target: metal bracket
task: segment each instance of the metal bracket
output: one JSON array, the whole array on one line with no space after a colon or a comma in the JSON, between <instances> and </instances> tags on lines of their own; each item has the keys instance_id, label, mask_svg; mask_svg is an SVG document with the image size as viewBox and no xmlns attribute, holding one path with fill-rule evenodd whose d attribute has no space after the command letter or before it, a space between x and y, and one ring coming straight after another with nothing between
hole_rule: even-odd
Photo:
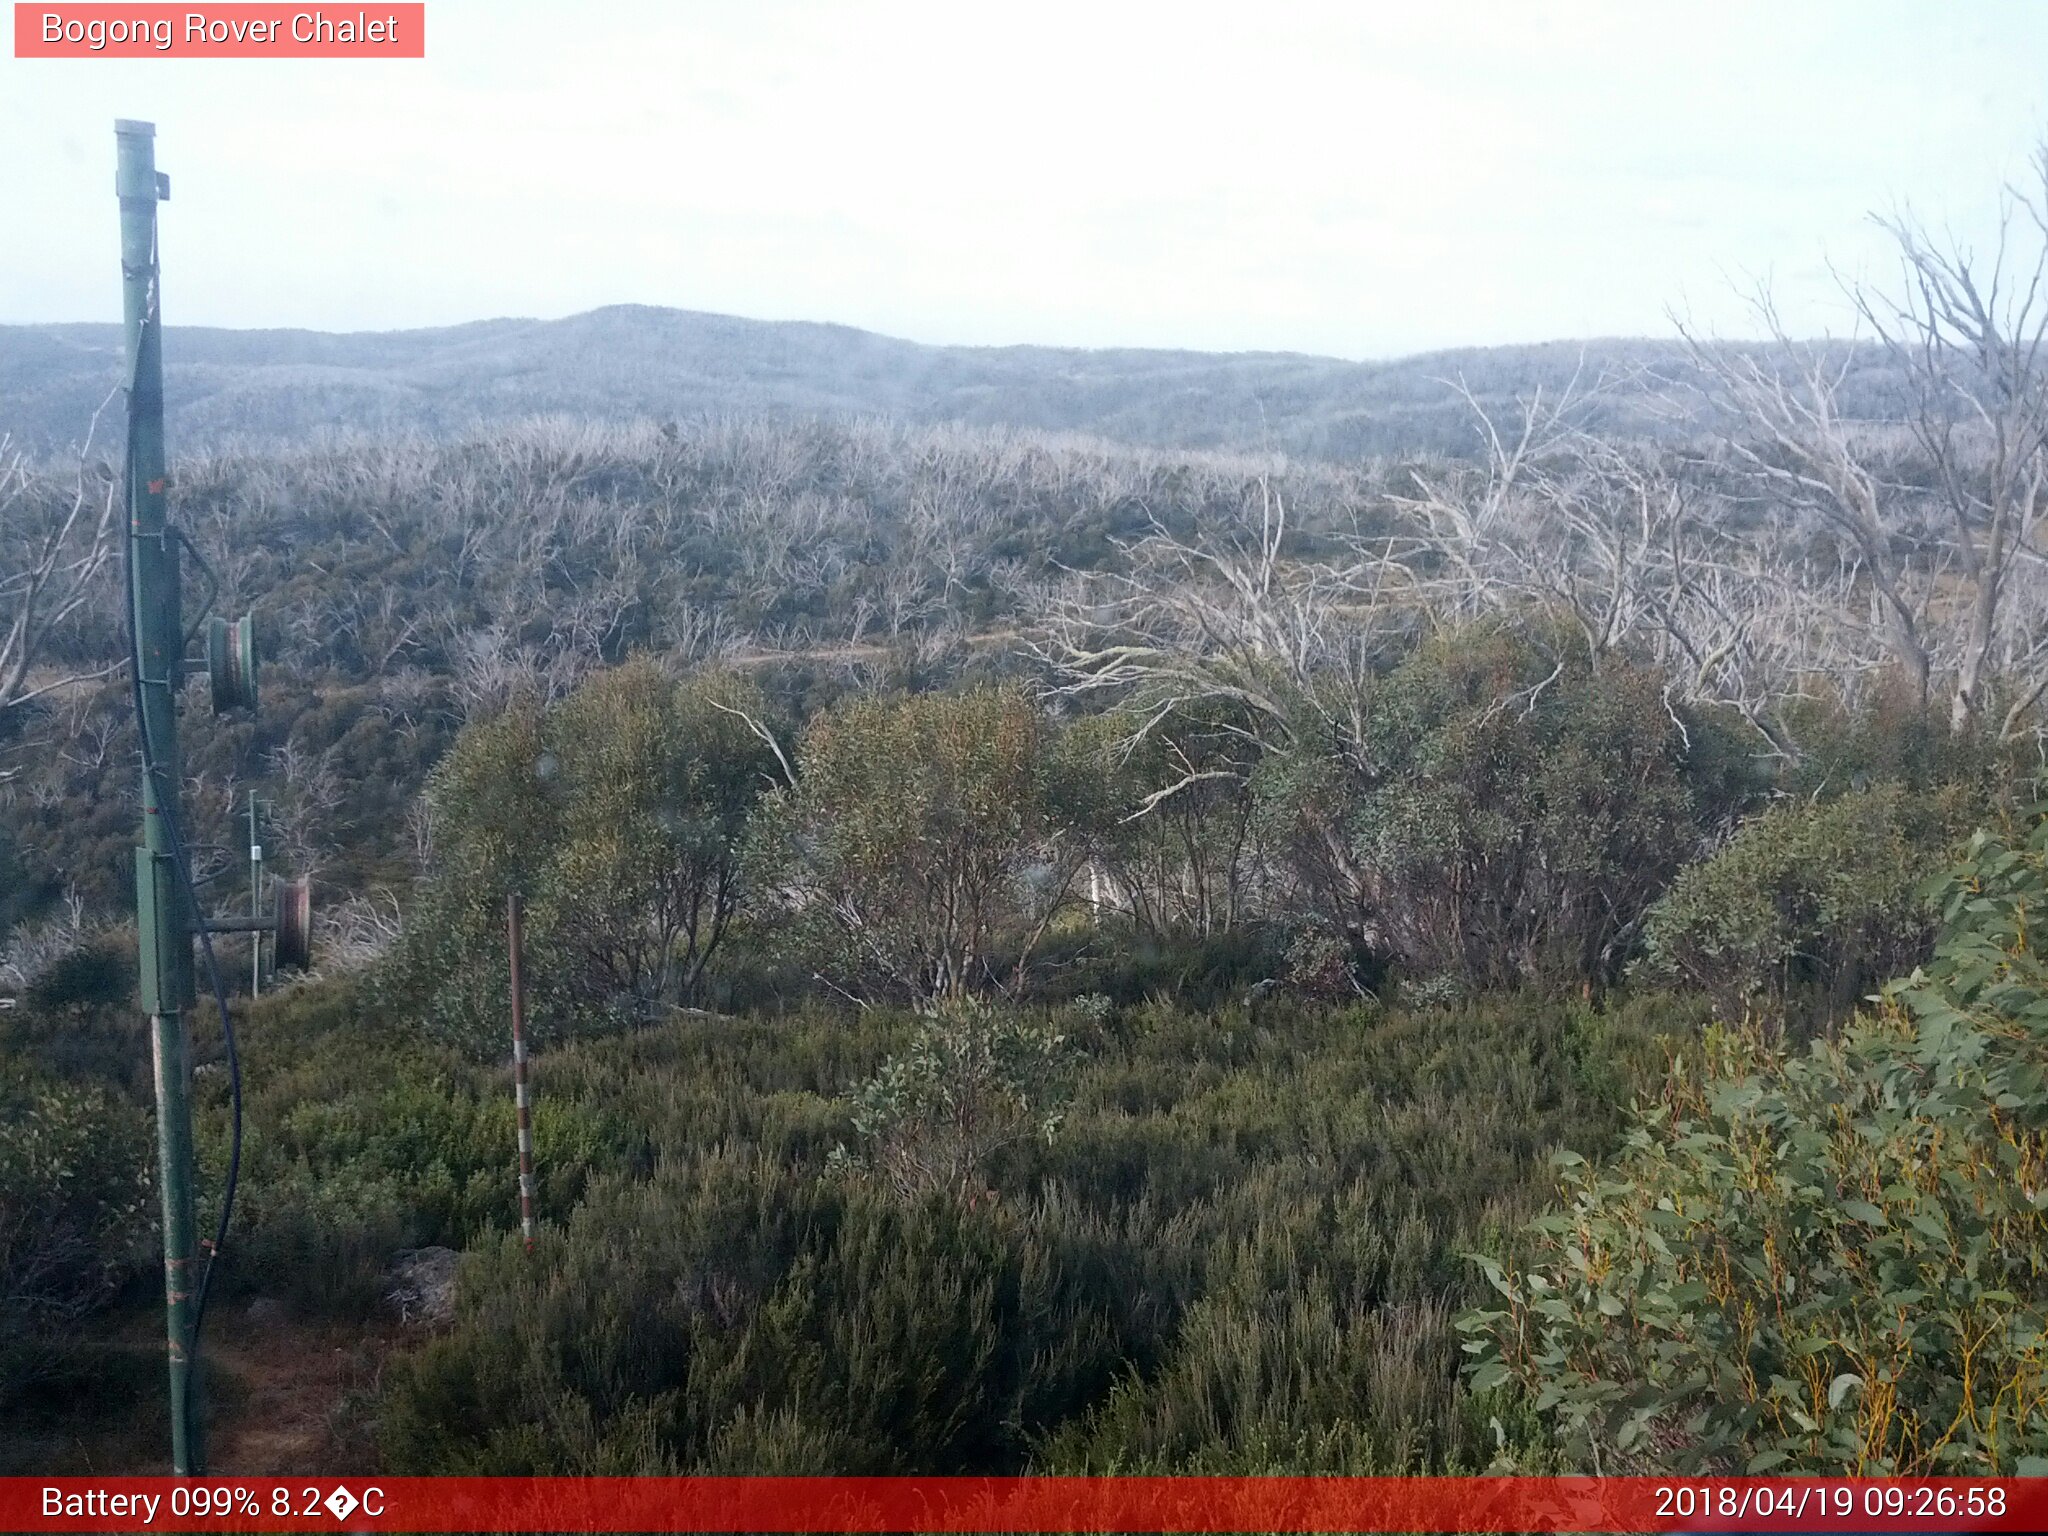
<instances>
[{"instance_id":1,"label":"metal bracket","mask_svg":"<svg viewBox=\"0 0 2048 1536\"><path fill-rule=\"evenodd\" d=\"M219 577L181 526L170 530L179 544L191 557L207 581L207 591L199 613L188 628L180 649L190 647L211 614L221 586Z\"/></svg>"}]
</instances>

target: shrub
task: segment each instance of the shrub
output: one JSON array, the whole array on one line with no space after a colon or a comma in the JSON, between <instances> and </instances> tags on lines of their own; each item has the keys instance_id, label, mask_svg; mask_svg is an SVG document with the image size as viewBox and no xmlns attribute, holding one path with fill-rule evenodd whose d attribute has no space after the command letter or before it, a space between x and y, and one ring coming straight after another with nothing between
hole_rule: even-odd
<instances>
[{"instance_id":1,"label":"shrub","mask_svg":"<svg viewBox=\"0 0 2048 1536\"><path fill-rule=\"evenodd\" d=\"M1266 853L1257 835L1256 804L1248 786L1259 756L1254 736L1240 712L1186 705L1134 735L1130 722L1116 714L1084 716L1066 726L1066 736L1107 802L1101 808L1090 895L1098 910L1121 909L1145 940L1209 938L1250 922L1266 882Z\"/></svg>"},{"instance_id":2,"label":"shrub","mask_svg":"<svg viewBox=\"0 0 2048 1536\"><path fill-rule=\"evenodd\" d=\"M31 980L23 1001L45 1012L90 1012L116 1007L128 1002L136 992L134 951L100 934L51 959Z\"/></svg>"},{"instance_id":3,"label":"shrub","mask_svg":"<svg viewBox=\"0 0 2048 1536\"><path fill-rule=\"evenodd\" d=\"M533 1040L537 1046L613 1026L662 1003L694 1002L740 903L740 850L753 805L775 764L771 750L738 714L760 708L744 684L713 674L675 685L644 661L600 674L552 708L526 700L466 729L430 784L434 832L433 869L409 909L402 943L381 976L386 1007L423 1016L434 1033L478 1058L496 1055L509 1009L504 917L507 894L523 893Z\"/></svg>"},{"instance_id":4,"label":"shrub","mask_svg":"<svg viewBox=\"0 0 2048 1536\"><path fill-rule=\"evenodd\" d=\"M1334 1001L1351 1001L1361 994L1361 985L1356 977L1350 944L1342 937L1329 929L1304 927L1293 935L1285 953L1283 975L1288 986L1302 995Z\"/></svg>"},{"instance_id":5,"label":"shrub","mask_svg":"<svg viewBox=\"0 0 2048 1536\"><path fill-rule=\"evenodd\" d=\"M796 788L778 796L757 852L761 882L782 888L794 923L806 929L820 965L844 991L906 1000L958 996L999 984L998 956L1017 977L1056 916L1065 909L1088 842L1086 824L1097 797L1067 779L1086 774L1060 750L1058 734L1036 704L1017 690L984 688L964 694L861 699L815 718L803 738Z\"/></svg>"},{"instance_id":6,"label":"shrub","mask_svg":"<svg viewBox=\"0 0 2048 1536\"><path fill-rule=\"evenodd\" d=\"M1894 784L1820 803L1780 804L1745 824L1727 844L1707 859L1682 871L1648 917L1641 971L1646 980L1702 988L1731 1019L1757 1006L1839 1017L1883 978L1907 970L1926 953L1934 917L1918 887L1936 870L1957 827L1958 797L1916 794Z\"/></svg>"},{"instance_id":7,"label":"shrub","mask_svg":"<svg viewBox=\"0 0 2048 1536\"><path fill-rule=\"evenodd\" d=\"M1740 797L1745 776L1730 742L1712 721L1672 710L1658 675L1613 656L1593 668L1581 647L1549 651L1507 630L1475 629L1428 642L1368 689L1358 762L1279 760L1262 768L1259 786L1269 820L1284 824L1294 864L1326 917L1418 977L1453 975L1479 987L1603 982L1616 973L1645 910Z\"/></svg>"},{"instance_id":8,"label":"shrub","mask_svg":"<svg viewBox=\"0 0 2048 1536\"><path fill-rule=\"evenodd\" d=\"M246 1131L241 1186L222 1279L288 1302L303 1313L358 1316L376 1306L378 1281L395 1250L429 1244L460 1247L516 1225L518 1214L515 1113L508 1070L474 1068L453 1049L373 1015L359 987L328 983L276 993L250 1008L241 1026ZM577 1203L594 1168L636 1168L644 1159L644 1140L604 1105L552 1091L550 1056L533 1064L538 1215L558 1221ZM202 1169L209 1175L226 1165L227 1104L220 1073L200 1079L198 1128ZM211 1176L203 1181L204 1217L210 1231L220 1188Z\"/></svg>"},{"instance_id":9,"label":"shrub","mask_svg":"<svg viewBox=\"0 0 2048 1536\"><path fill-rule=\"evenodd\" d=\"M133 1107L96 1088L54 1080L13 1059L0 1058L0 1121L8 1128L0 1140L0 1384L0 1394L25 1385L42 1371L50 1338L107 1298L143 1256L151 1231L152 1163L146 1119Z\"/></svg>"},{"instance_id":10,"label":"shrub","mask_svg":"<svg viewBox=\"0 0 2048 1536\"><path fill-rule=\"evenodd\" d=\"M1011 1214L934 1199L905 1204L874 1188L775 1169L737 1154L601 1191L531 1260L509 1242L480 1257L465 1282L463 1327L392 1371L382 1431L390 1464L402 1470L642 1472L682 1469L875 1473L1017 1464L1026 1429L1073 1388L1074 1372L1094 1370L1105 1330L1083 1293L1078 1268L1060 1264Z\"/></svg>"},{"instance_id":11,"label":"shrub","mask_svg":"<svg viewBox=\"0 0 2048 1536\"><path fill-rule=\"evenodd\" d=\"M1158 934L1112 913L1084 926L1061 929L1048 936L1030 995L1049 1003L1095 994L1125 1005L1157 999L1194 1011L1208 1010L1270 990L1270 981L1288 974L1287 950L1292 935L1275 923L1247 922L1205 936L1182 929ZM1356 999L1357 991L1346 981L1342 995L1347 1000Z\"/></svg>"},{"instance_id":12,"label":"shrub","mask_svg":"<svg viewBox=\"0 0 2048 1536\"><path fill-rule=\"evenodd\" d=\"M851 1094L851 1123L866 1145L861 1163L906 1197L935 1191L973 1197L984 1188L987 1160L1001 1149L1037 1135L1050 1141L1059 1124L1067 1041L1053 1026L969 1000L942 1006L922 1022L908 1050L890 1057L876 1074Z\"/></svg>"},{"instance_id":13,"label":"shrub","mask_svg":"<svg viewBox=\"0 0 2048 1536\"><path fill-rule=\"evenodd\" d=\"M1667 1467L1884 1475L1984 1475L2048 1470L2048 1284L2037 1261L2048 1226L2048 1116L2042 1092L2048 1048L2048 972L2031 931L2048 899L2048 815L2017 848L1982 834L1933 892L1943 927L1934 959L1841 1036L1792 1053L1749 1032L1714 1031L1675 1067L1660 1099L1642 1110L1619 1158L1605 1169L1566 1155L1567 1208L1534 1224L1527 1260L1481 1259L1501 1302L1465 1318L1477 1387L1516 1382L1553 1422L1574 1459L1608 1471Z\"/></svg>"},{"instance_id":14,"label":"shrub","mask_svg":"<svg viewBox=\"0 0 2048 1536\"><path fill-rule=\"evenodd\" d=\"M1869 696L1852 709L1824 692L1789 703L1784 718L1799 748L1799 758L1784 769L1781 788L1801 799L1823 799L1873 785L1896 784L1917 792L1945 791L1988 800L2002 785L2023 781L2032 751L2020 740L2001 745L1986 733L1954 731L1944 709L1931 708L1919 700L1905 677L1887 672L1870 687Z\"/></svg>"},{"instance_id":15,"label":"shrub","mask_svg":"<svg viewBox=\"0 0 2048 1536\"><path fill-rule=\"evenodd\" d=\"M1562 1138L1590 1152L1605 1148L1643 1043L1634 1026L1573 1004L1502 998L1428 1016L1310 1007L1284 996L1206 1014L1155 1004L1115 1015L1092 1005L1055 1016L1081 1049L1058 1137L1017 1139L986 1157L966 1198L829 1174L832 1147L850 1138L849 1084L876 1083L883 1062L914 1060L925 1025L882 1010L776 1020L696 1020L574 1045L548 1058L555 1096L592 1099L647 1132L655 1151L651 1173L599 1178L528 1257L515 1242L484 1238L465 1267L455 1328L386 1372L380 1435L393 1470L428 1472L1010 1472L1026 1470L1412 1470L1474 1466L1497 1445L1488 1407L1464 1402L1451 1317L1483 1290L1456 1254L1521 1222L1540 1198L1545 1152Z\"/></svg>"},{"instance_id":16,"label":"shrub","mask_svg":"<svg viewBox=\"0 0 2048 1536\"><path fill-rule=\"evenodd\" d=\"M12 831L0 824L0 945L5 945L16 923L31 912L40 893L23 868Z\"/></svg>"}]
</instances>

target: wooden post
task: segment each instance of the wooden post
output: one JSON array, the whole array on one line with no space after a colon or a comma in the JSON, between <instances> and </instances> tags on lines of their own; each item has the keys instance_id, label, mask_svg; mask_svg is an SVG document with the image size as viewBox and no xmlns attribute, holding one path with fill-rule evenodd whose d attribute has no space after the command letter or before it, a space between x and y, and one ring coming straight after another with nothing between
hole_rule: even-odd
<instances>
[{"instance_id":1,"label":"wooden post","mask_svg":"<svg viewBox=\"0 0 2048 1536\"><path fill-rule=\"evenodd\" d=\"M257 797L253 793L249 800L249 837L252 884L251 917L262 919L263 867L263 854L259 834ZM252 958L252 997L260 995L263 966L263 935L261 929L251 929Z\"/></svg>"},{"instance_id":2,"label":"wooden post","mask_svg":"<svg viewBox=\"0 0 2048 1536\"><path fill-rule=\"evenodd\" d=\"M532 1145L526 1045L524 1031L524 991L521 958L521 897L516 891L508 896L507 911L514 1083L516 1106L521 1228L527 1253L532 1253L534 1180L532 1168Z\"/></svg>"}]
</instances>

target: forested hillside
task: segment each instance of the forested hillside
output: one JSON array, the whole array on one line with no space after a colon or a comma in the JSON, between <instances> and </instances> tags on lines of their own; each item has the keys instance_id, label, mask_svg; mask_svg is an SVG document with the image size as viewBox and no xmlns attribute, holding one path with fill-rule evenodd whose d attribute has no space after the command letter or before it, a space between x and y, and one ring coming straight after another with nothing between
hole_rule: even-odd
<instances>
[{"instance_id":1,"label":"forested hillside","mask_svg":"<svg viewBox=\"0 0 2048 1536\"><path fill-rule=\"evenodd\" d=\"M1471 414L1451 384L1459 379L1494 409L1538 388L1556 393L1576 376L1621 378L1644 368L1690 377L1683 349L1662 342L1600 341L1476 349L1366 364L1289 354L927 346L833 325L758 321L641 306L618 306L554 321L496 320L443 329L355 334L169 327L165 344L170 439L190 452L241 444L293 444L335 433L462 435L548 413L616 423L702 416L865 418L1081 433L1163 448L1264 451L1338 460L1414 452L1470 452L1474 445ZM0 426L37 455L69 448L120 376L116 325L0 326ZM1631 381L1603 406L1602 422L1618 432L1669 431L1668 412ZM1858 406L1879 397L1894 379L1881 349L1859 353Z\"/></svg>"}]
</instances>

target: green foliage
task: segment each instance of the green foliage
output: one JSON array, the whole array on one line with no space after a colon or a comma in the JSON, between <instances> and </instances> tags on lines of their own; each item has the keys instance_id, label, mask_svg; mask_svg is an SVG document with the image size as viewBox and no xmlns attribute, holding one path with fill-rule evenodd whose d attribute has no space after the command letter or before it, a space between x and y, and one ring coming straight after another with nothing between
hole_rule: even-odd
<instances>
[{"instance_id":1,"label":"green foliage","mask_svg":"<svg viewBox=\"0 0 2048 1536\"><path fill-rule=\"evenodd\" d=\"M1446 1473L1474 1470L1469 1458L1486 1443L1481 1416L1443 1384L1455 1372L1456 1346L1440 1300L1429 1298L1352 1311L1333 1293L1328 1272L1312 1269L1290 1290L1268 1290L1265 1276L1249 1265L1243 1280L1190 1306L1174 1357L1155 1381L1126 1378L1096 1411L1051 1438L1044 1459L1068 1474L1361 1475L1427 1470Z\"/></svg>"},{"instance_id":2,"label":"green foliage","mask_svg":"<svg viewBox=\"0 0 2048 1536\"><path fill-rule=\"evenodd\" d=\"M754 691L732 676L702 673L677 686L646 662L634 662L594 678L563 703L550 722L559 767L553 787L562 807L563 845L535 916L577 960L588 993L693 1003L740 900L740 851L755 801L778 774L774 750L747 721L763 707Z\"/></svg>"},{"instance_id":3,"label":"green foliage","mask_svg":"<svg viewBox=\"0 0 2048 1536\"><path fill-rule=\"evenodd\" d=\"M1477 1465L1498 1441L1457 1387L1452 1313L1481 1294L1457 1253L1521 1221L1540 1197L1545 1152L1561 1140L1597 1152L1618 1123L1615 1072L1642 1053L1633 1027L1577 1008L1515 1000L1420 1016L1303 1007L1277 999L1252 1012L1070 1011L1059 1020L1079 1051L1057 1138L1026 1134L988 1152L966 1197L835 1175L832 1155L862 1117L886 1140L904 1108L944 1110L947 1063L976 1059L979 1047L934 1044L932 1024L874 1009L853 1018L691 1020L564 1048L547 1059L547 1097L600 1103L651 1138L651 1174L602 1178L549 1226L531 1259L513 1241L482 1241L463 1271L456 1327L386 1371L380 1433L391 1469L412 1472L862 1472L1150 1469L1403 1470ZM989 1043L981 1082L1037 1076L1046 1027L984 1019L1025 1060L997 1070L1010 1048ZM1048 1101L1040 1091L1019 1123L1028 1131Z\"/></svg>"},{"instance_id":4,"label":"green foliage","mask_svg":"<svg viewBox=\"0 0 2048 1536\"><path fill-rule=\"evenodd\" d=\"M775 769L773 751L741 717L761 707L744 683L716 673L673 684L646 661L597 675L564 701L545 709L528 699L466 729L432 779L433 869L408 915L405 936L383 979L388 1006L421 1014L438 1036L481 1058L502 1052L509 1008L504 919L507 893L523 893L533 1040L539 1046L640 1015L653 1005L695 1002L741 900L740 854L753 804Z\"/></svg>"},{"instance_id":5,"label":"green foliage","mask_svg":"<svg viewBox=\"0 0 2048 1536\"><path fill-rule=\"evenodd\" d=\"M1732 1019L1755 1007L1840 1016L1881 980L1906 970L1922 957L1932 936L1933 914L1919 888L1939 866L1969 807L1961 793L1917 794L1893 784L1817 803L1781 803L1749 821L1714 855L1681 871L1646 923L1642 972L1654 981L1700 988Z\"/></svg>"},{"instance_id":6,"label":"green foliage","mask_svg":"<svg viewBox=\"0 0 2048 1536\"><path fill-rule=\"evenodd\" d=\"M48 1012L90 1012L127 1003L135 994L135 955L132 948L100 936L61 953L32 979L22 999L30 1006Z\"/></svg>"},{"instance_id":7,"label":"green foliage","mask_svg":"<svg viewBox=\"0 0 2048 1536\"><path fill-rule=\"evenodd\" d=\"M547 792L543 776L553 768L540 707L524 699L494 718L470 725L435 772L427 793L435 820L432 876L414 896L401 945L379 974L378 1011L395 1014L415 1009L430 1032L483 1060L504 1050L509 1006L505 950L505 899L509 892L535 893L542 885L549 854L561 845L557 800ZM544 1045L578 1024L561 983L565 961L551 950L543 931L528 939L536 1043Z\"/></svg>"},{"instance_id":8,"label":"green foliage","mask_svg":"<svg viewBox=\"0 0 2048 1536\"><path fill-rule=\"evenodd\" d=\"M1368 691L1360 761L1276 761L1258 781L1269 820L1294 847L1297 863L1328 921L1366 940L1415 977L1456 977L1481 987L1608 980L1616 973L1645 910L1743 790L1736 752L1712 722L1674 712L1656 675L1612 656L1591 667L1581 648L1544 649L1505 629L1477 629L1427 642Z\"/></svg>"},{"instance_id":9,"label":"green foliage","mask_svg":"<svg viewBox=\"0 0 2048 1536\"><path fill-rule=\"evenodd\" d=\"M1270 980L1284 972L1291 935L1274 922L1247 922L1207 935L1181 930L1160 933L1111 913L1098 913L1092 922L1057 926L1040 950L1040 971L1032 986L1033 999L1054 1003L1101 995L1122 1006L1158 1000L1199 1011L1271 992ZM1357 995L1346 987L1347 1001Z\"/></svg>"},{"instance_id":10,"label":"green foliage","mask_svg":"<svg viewBox=\"0 0 2048 1536\"><path fill-rule=\"evenodd\" d=\"M1006 949L1018 976L1052 921L1067 906L1098 796L1088 795L1080 762L1059 748L1058 733L1036 705L1015 689L979 689L963 694L859 699L816 718L803 737L796 787L778 794L759 845L759 883L782 887L820 962L843 990L904 998L952 997L998 984L997 956Z\"/></svg>"},{"instance_id":11,"label":"green foliage","mask_svg":"<svg viewBox=\"0 0 2048 1536\"><path fill-rule=\"evenodd\" d=\"M516 1124L509 1070L474 1068L454 1049L375 1018L358 987L299 988L263 999L240 1025L245 1094L245 1148L230 1262L222 1271L232 1285L281 1299L306 1312L362 1316L378 1302L377 1280L396 1249L432 1244L458 1247L517 1225ZM573 1209L594 1170L636 1167L644 1155L642 1142L624 1122L595 1103L573 1103L550 1092L545 1060L533 1065L539 1211L552 1218ZM228 1127L225 1085L216 1072L201 1078L199 1134L209 1222L216 1209Z\"/></svg>"},{"instance_id":12,"label":"green foliage","mask_svg":"<svg viewBox=\"0 0 2048 1536\"><path fill-rule=\"evenodd\" d=\"M1076 793L1092 788L1102 801L1091 820L1101 829L1094 855L1108 882L1106 903L1126 909L1134 926L1149 941L1184 935L1209 937L1252 921L1264 850L1250 784L1259 753L1242 720L1222 708L1186 708L1160 721L1134 741L1127 723L1109 716L1086 717L1066 727L1068 750L1078 763Z\"/></svg>"},{"instance_id":13,"label":"green foliage","mask_svg":"<svg viewBox=\"0 0 2048 1536\"><path fill-rule=\"evenodd\" d=\"M1897 784L1918 792L1940 792L1988 801L2002 785L2024 781L2031 751L2017 741L2002 746L1984 734L1954 731L1944 712L1919 703L1903 678L1889 674L1872 689L1872 696L1851 709L1825 694L1788 702L1785 720L1801 751L1797 762L1786 766L1781 788L1798 799L1817 800L1876 785Z\"/></svg>"},{"instance_id":14,"label":"green foliage","mask_svg":"<svg viewBox=\"0 0 2048 1536\"><path fill-rule=\"evenodd\" d=\"M1049 1022L1031 1021L969 998L943 1003L922 1021L907 1050L888 1058L877 1073L851 1093L852 1125L865 1144L862 1164L906 1197L934 1191L970 1197L982 1192L987 1160L1000 1149L1036 1135L1051 1141L1062 1118L1061 1076L1070 1056L1067 1039Z\"/></svg>"},{"instance_id":15,"label":"green foliage","mask_svg":"<svg viewBox=\"0 0 2048 1536\"><path fill-rule=\"evenodd\" d=\"M818 1180L727 1155L596 1196L533 1262L507 1244L484 1256L465 1288L463 1333L431 1345L398 1373L384 1425L386 1453L400 1470L645 1472L687 1466L739 1472L774 1467L847 1473L966 1469L1017 1454L1017 1422L1090 1363L1076 1345L1101 1337L1074 1280L1026 1243L1015 1219L936 1200L906 1206L855 1183Z\"/></svg>"},{"instance_id":16,"label":"green foliage","mask_svg":"<svg viewBox=\"0 0 2048 1536\"><path fill-rule=\"evenodd\" d=\"M1356 975L1352 947L1343 937L1327 929L1307 927L1296 933L1290 941L1284 959L1284 976L1289 987L1302 995L1330 1000L1347 1000L1358 995L1362 989Z\"/></svg>"},{"instance_id":17,"label":"green foliage","mask_svg":"<svg viewBox=\"0 0 2048 1536\"><path fill-rule=\"evenodd\" d=\"M1749 1033L1714 1032L1676 1064L1661 1098L1642 1107L1621 1156L1607 1168L1566 1156L1567 1208L1534 1224L1527 1259L1482 1258L1499 1300L1465 1319L1476 1387L1517 1383L1555 1424L1572 1457L1616 1471L1631 1466L1890 1475L1987 1475L2031 1468L2048 1449L2048 1289L2039 1260L2048 1208L2048 973L2032 933L2048 900L2048 814L2018 846L1980 832L1960 864L1930 889L1943 925L1934 958L1840 1036L1792 1054Z\"/></svg>"},{"instance_id":18,"label":"green foliage","mask_svg":"<svg viewBox=\"0 0 2048 1536\"><path fill-rule=\"evenodd\" d=\"M151 1234L152 1159L147 1124L134 1108L98 1088L56 1080L9 1056L0 1059L0 1214L0 1402L42 1374L53 1337L108 1296L144 1257Z\"/></svg>"}]
</instances>

